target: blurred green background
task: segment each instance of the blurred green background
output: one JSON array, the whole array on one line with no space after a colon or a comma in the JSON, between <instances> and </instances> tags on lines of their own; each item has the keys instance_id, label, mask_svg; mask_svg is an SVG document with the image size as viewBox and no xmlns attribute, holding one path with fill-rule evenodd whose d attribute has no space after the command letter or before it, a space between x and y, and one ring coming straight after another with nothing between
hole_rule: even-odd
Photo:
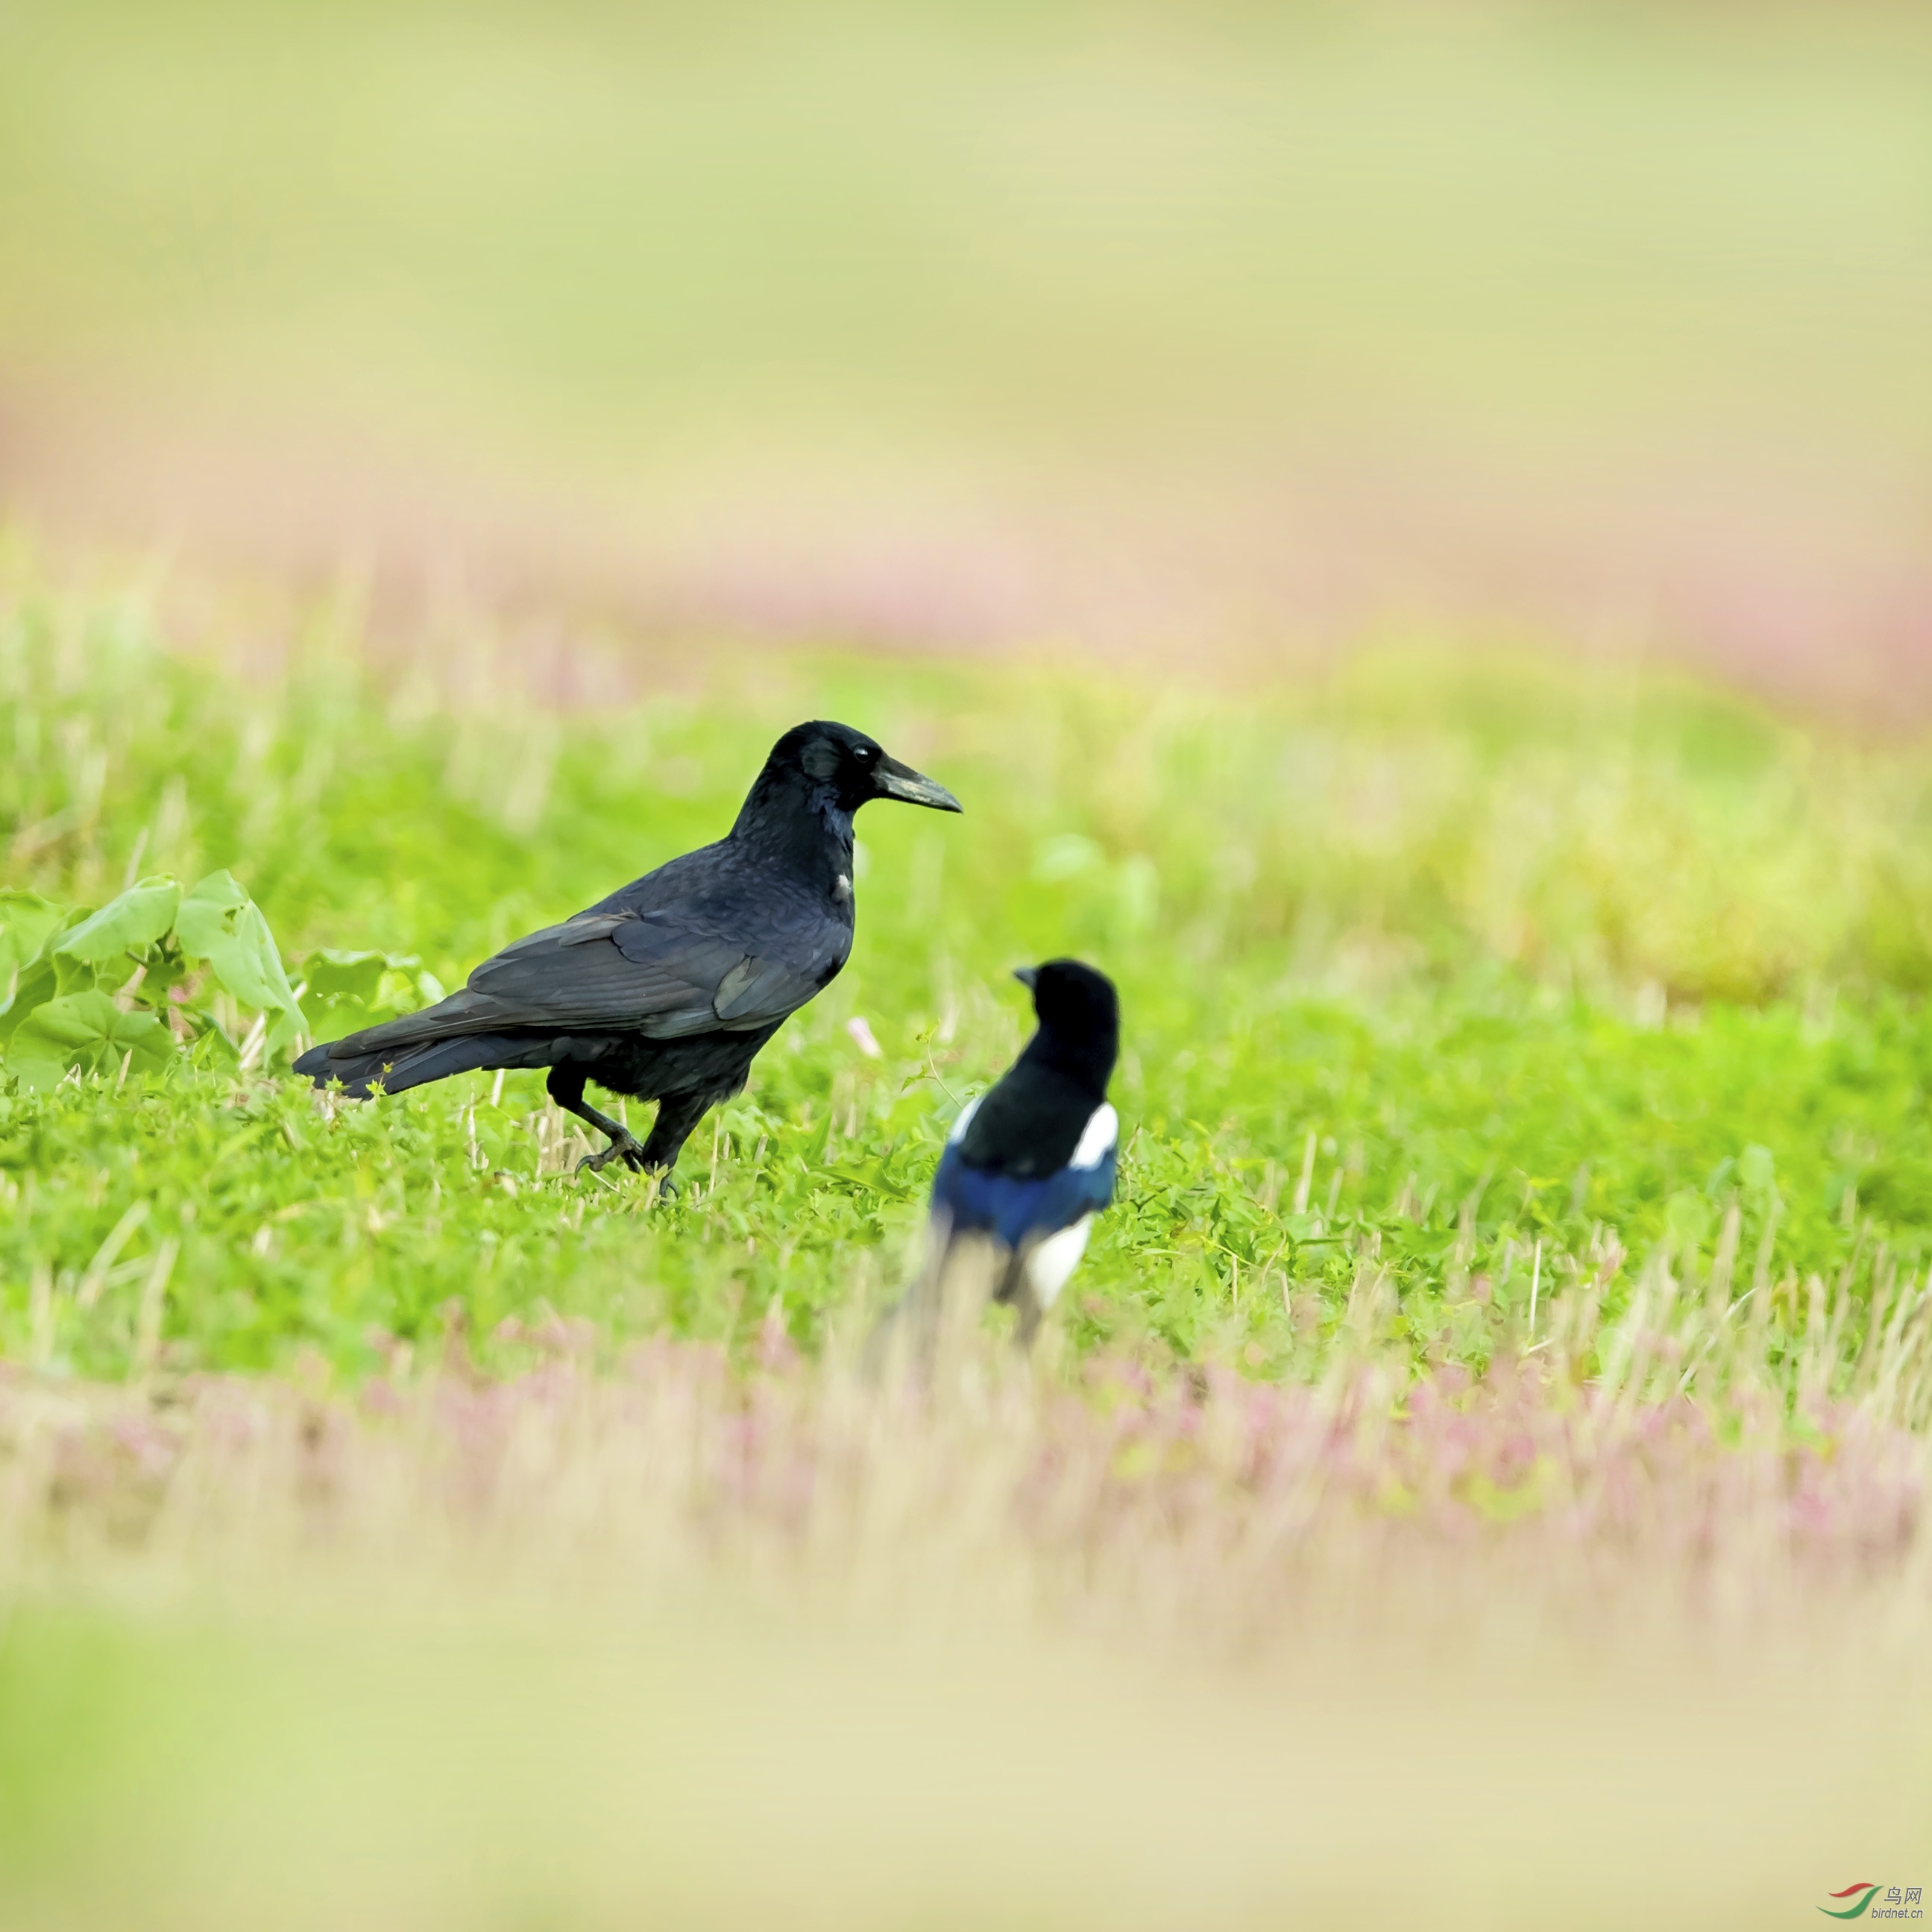
<instances>
[{"instance_id":1,"label":"blurred green background","mask_svg":"<svg viewBox=\"0 0 1932 1932\"><path fill-rule=\"evenodd\" d=\"M593 591L640 624L958 642L1038 637L1250 646L1341 634L1396 607L1581 633L1621 625L1806 688L1914 665L1932 613L1924 514L1932 439L1932 24L1910 8L962 4L751 7L26 4L0 20L0 486L16 506L141 538L164 531L326 566L350 550L415 569L427 552L573 594Z\"/></svg>"},{"instance_id":2,"label":"blurred green background","mask_svg":"<svg viewBox=\"0 0 1932 1932\"><path fill-rule=\"evenodd\" d=\"M1932 310L1927 39L1908 21L1564 8L1490 11L986 4L885 8L67 4L11 7L3 101L8 346L251 364L262 375L366 398L374 380L404 381L448 406L531 416L628 454L682 434L838 428L850 416L978 438L1258 437L1304 427L1413 422L1501 436L1568 427L1858 433L1922 454L1932 428L1922 355Z\"/></svg>"}]
</instances>

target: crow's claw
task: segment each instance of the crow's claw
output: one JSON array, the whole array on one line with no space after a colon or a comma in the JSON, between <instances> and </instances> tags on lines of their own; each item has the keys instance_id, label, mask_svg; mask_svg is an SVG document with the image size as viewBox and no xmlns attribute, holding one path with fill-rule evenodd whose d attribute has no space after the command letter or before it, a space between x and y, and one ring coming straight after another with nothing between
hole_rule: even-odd
<instances>
[{"instance_id":1,"label":"crow's claw","mask_svg":"<svg viewBox=\"0 0 1932 1932\"><path fill-rule=\"evenodd\" d=\"M658 1176L658 1193L660 1198L675 1197L678 1190L668 1169L654 1168L647 1161L643 1146L633 1137L626 1136L622 1138L614 1139L602 1150L579 1160L575 1172L599 1172L612 1161L621 1160L632 1172Z\"/></svg>"},{"instance_id":2,"label":"crow's claw","mask_svg":"<svg viewBox=\"0 0 1932 1932\"><path fill-rule=\"evenodd\" d=\"M644 1165L641 1144L632 1137L627 1136L620 1139L614 1139L600 1152L583 1157L577 1165L576 1172L600 1172L612 1160L621 1158L634 1171L640 1170Z\"/></svg>"}]
</instances>

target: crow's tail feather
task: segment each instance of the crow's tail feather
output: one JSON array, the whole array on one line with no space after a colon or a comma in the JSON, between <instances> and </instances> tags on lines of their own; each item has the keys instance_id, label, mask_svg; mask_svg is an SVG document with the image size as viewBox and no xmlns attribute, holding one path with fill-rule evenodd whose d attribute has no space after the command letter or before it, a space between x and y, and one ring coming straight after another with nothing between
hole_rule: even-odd
<instances>
[{"instance_id":1,"label":"crow's tail feather","mask_svg":"<svg viewBox=\"0 0 1932 1932\"><path fill-rule=\"evenodd\" d=\"M500 1034L477 1034L411 1046L401 1044L336 1057L328 1045L314 1046L294 1062L295 1071L311 1076L319 1087L340 1079L351 1097L368 1098L371 1082L380 1082L385 1094L392 1094L458 1073L485 1069L542 1067L553 1064L556 1054L550 1041Z\"/></svg>"}]
</instances>

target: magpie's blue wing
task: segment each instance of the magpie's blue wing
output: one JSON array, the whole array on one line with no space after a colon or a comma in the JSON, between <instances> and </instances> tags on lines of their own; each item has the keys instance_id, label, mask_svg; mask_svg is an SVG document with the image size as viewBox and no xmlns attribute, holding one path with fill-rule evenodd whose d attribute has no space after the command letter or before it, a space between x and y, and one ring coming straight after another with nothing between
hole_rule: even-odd
<instances>
[{"instance_id":1,"label":"magpie's blue wing","mask_svg":"<svg viewBox=\"0 0 1932 1932\"><path fill-rule=\"evenodd\" d=\"M1043 1176L1025 1178L969 1165L962 1145L970 1130L974 1108L964 1111L944 1154L935 1178L932 1203L934 1218L944 1217L952 1234L982 1232L1016 1250L1050 1236L1105 1208L1112 1201L1117 1174L1118 1118L1112 1106L1104 1104L1092 1113L1069 1164Z\"/></svg>"}]
</instances>

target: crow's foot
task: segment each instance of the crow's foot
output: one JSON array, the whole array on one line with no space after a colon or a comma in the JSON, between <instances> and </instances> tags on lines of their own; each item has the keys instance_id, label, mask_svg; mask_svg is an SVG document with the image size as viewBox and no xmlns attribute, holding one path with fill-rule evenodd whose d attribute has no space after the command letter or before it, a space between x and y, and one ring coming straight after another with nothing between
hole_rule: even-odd
<instances>
[{"instance_id":1,"label":"crow's foot","mask_svg":"<svg viewBox=\"0 0 1932 1932\"><path fill-rule=\"evenodd\" d=\"M625 1133L597 1154L581 1158L577 1166L576 1172L598 1172L614 1160L621 1160L632 1172L642 1173L656 1180L658 1198L674 1198L680 1192L668 1168L655 1166L647 1160L644 1146L632 1136Z\"/></svg>"},{"instance_id":2,"label":"crow's foot","mask_svg":"<svg viewBox=\"0 0 1932 1932\"><path fill-rule=\"evenodd\" d=\"M576 1172L601 1172L610 1162L620 1158L632 1171L641 1171L645 1166L643 1145L628 1132L614 1137L606 1148L598 1153L582 1157L577 1165Z\"/></svg>"}]
</instances>

